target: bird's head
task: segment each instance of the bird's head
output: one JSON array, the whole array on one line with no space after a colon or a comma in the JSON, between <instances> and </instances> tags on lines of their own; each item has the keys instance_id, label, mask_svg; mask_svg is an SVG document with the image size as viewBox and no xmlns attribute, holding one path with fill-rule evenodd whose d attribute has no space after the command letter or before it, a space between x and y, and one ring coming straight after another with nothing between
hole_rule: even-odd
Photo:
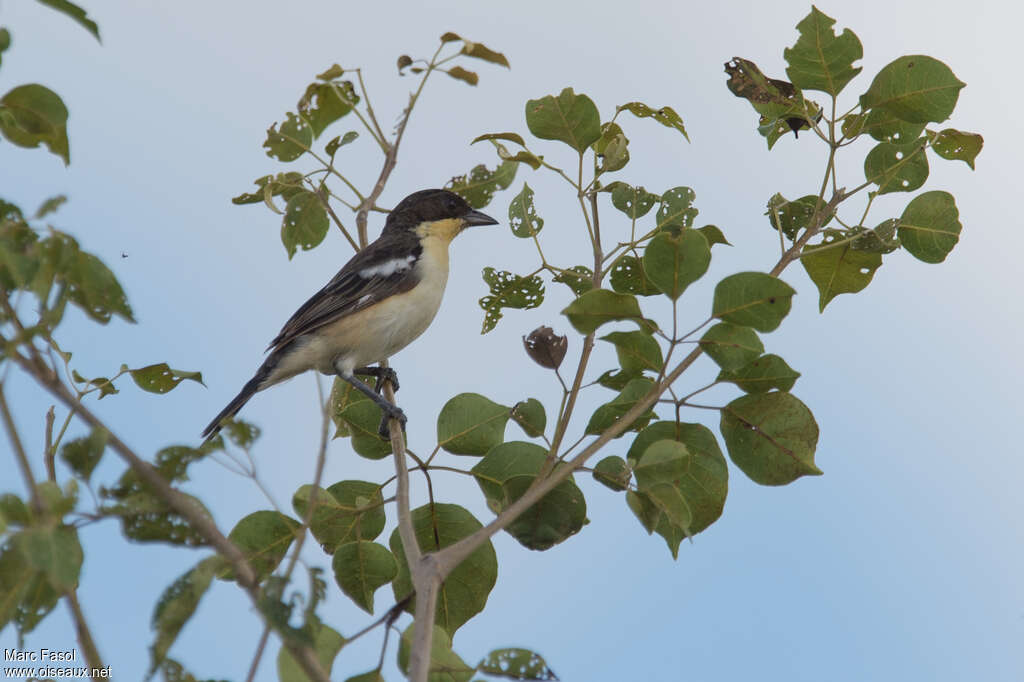
<instances>
[{"instance_id":1,"label":"bird's head","mask_svg":"<svg viewBox=\"0 0 1024 682\"><path fill-rule=\"evenodd\" d=\"M420 237L433 236L449 241L469 226L497 224L498 221L480 211L475 210L460 196L450 191L441 189L429 189L416 192L403 199L388 215L385 226L385 231L405 230L415 231Z\"/></svg>"}]
</instances>

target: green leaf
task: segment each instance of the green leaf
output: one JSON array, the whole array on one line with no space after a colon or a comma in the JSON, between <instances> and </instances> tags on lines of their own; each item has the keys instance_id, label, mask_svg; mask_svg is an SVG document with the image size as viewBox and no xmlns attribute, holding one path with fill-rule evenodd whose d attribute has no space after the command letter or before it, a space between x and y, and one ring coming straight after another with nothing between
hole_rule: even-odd
<instances>
[{"instance_id":1,"label":"green leaf","mask_svg":"<svg viewBox=\"0 0 1024 682\"><path fill-rule=\"evenodd\" d=\"M676 440L658 440L648 448L641 457L634 470L638 492L644 494L664 516L667 521L688 536L691 534L689 529L692 519L691 511L678 485L686 471L690 454L685 445Z\"/></svg>"},{"instance_id":2,"label":"green leaf","mask_svg":"<svg viewBox=\"0 0 1024 682\"><path fill-rule=\"evenodd\" d=\"M6 139L17 146L33 148L43 144L53 153L61 157L66 165L70 163L67 124L68 111L60 97L50 89L38 84L28 84L15 87L0 98L0 131Z\"/></svg>"},{"instance_id":3,"label":"green leaf","mask_svg":"<svg viewBox=\"0 0 1024 682\"><path fill-rule=\"evenodd\" d=\"M350 597L359 607L371 614L374 610L373 602L374 592L380 587L389 583L397 576L398 568L394 555L382 545L367 541L355 541L341 545L334 554L332 564L336 581L343 593Z\"/></svg>"},{"instance_id":4,"label":"green leaf","mask_svg":"<svg viewBox=\"0 0 1024 682\"><path fill-rule=\"evenodd\" d=\"M944 261L958 241L962 226L958 218L959 214L953 196L945 191L930 191L915 197L908 205L901 216L898 231L900 240L905 249L920 260L929 263L938 263Z\"/></svg>"},{"instance_id":5,"label":"green leaf","mask_svg":"<svg viewBox=\"0 0 1024 682\"><path fill-rule=\"evenodd\" d=\"M98 26L95 21L88 17L86 10L77 5L66 0L36 0L44 5L64 14L89 31L99 42L100 38Z\"/></svg>"},{"instance_id":6,"label":"green leaf","mask_svg":"<svg viewBox=\"0 0 1024 682\"><path fill-rule=\"evenodd\" d=\"M974 160L982 149L984 141L981 135L948 128L937 133L931 130L927 131L928 138L931 142L931 149L940 157L949 160L962 160L973 170L975 169Z\"/></svg>"},{"instance_id":7,"label":"green leaf","mask_svg":"<svg viewBox=\"0 0 1024 682\"><path fill-rule=\"evenodd\" d=\"M604 323L621 320L634 320L641 324L645 322L635 297L602 289L585 292L562 310L562 314L567 316L573 327L580 333L585 335L592 333Z\"/></svg>"},{"instance_id":8,"label":"green leaf","mask_svg":"<svg viewBox=\"0 0 1024 682\"><path fill-rule=\"evenodd\" d=\"M261 431L259 427L253 424L237 418L222 421L223 432L234 445L244 450L249 449L252 445L261 435Z\"/></svg>"},{"instance_id":9,"label":"green leaf","mask_svg":"<svg viewBox=\"0 0 1024 682\"><path fill-rule=\"evenodd\" d=\"M461 196L475 209L481 209L488 205L497 191L506 189L513 182L519 163L509 160L505 160L492 171L482 164L475 166L468 175L455 176L445 184L445 188Z\"/></svg>"},{"instance_id":10,"label":"green leaf","mask_svg":"<svg viewBox=\"0 0 1024 682\"><path fill-rule=\"evenodd\" d=\"M867 133L876 140L881 142L904 143L917 139L925 129L925 123L909 123L898 118L886 110L882 109L872 109L866 114L856 114L848 116L843 122L842 131L844 136L851 139L861 134Z\"/></svg>"},{"instance_id":11,"label":"green leaf","mask_svg":"<svg viewBox=\"0 0 1024 682\"><path fill-rule=\"evenodd\" d=\"M345 640L343 636L328 625L318 622L315 628L316 632L311 643L322 668L329 674L332 668L335 658L345 644ZM309 678L287 648L282 645L277 658L277 665L278 681L283 682L310 682Z\"/></svg>"},{"instance_id":12,"label":"green leaf","mask_svg":"<svg viewBox=\"0 0 1024 682\"><path fill-rule=\"evenodd\" d=\"M354 85L349 81L331 81L310 84L299 101L297 107L299 115L308 123L314 139L319 137L322 132L332 123L348 114L359 101L359 97L356 93Z\"/></svg>"},{"instance_id":13,"label":"green leaf","mask_svg":"<svg viewBox=\"0 0 1024 682\"><path fill-rule=\"evenodd\" d=\"M287 203L281 229L281 239L288 253L289 259L295 255L298 246L305 250L311 250L320 244L326 236L329 226L327 212L319 196L312 191L304 191L295 194Z\"/></svg>"},{"instance_id":14,"label":"green leaf","mask_svg":"<svg viewBox=\"0 0 1024 682\"><path fill-rule=\"evenodd\" d=\"M498 565L493 545L488 540L472 553L450 573L441 586L436 614L436 624L450 635L484 608L488 596L496 582ZM479 530L483 526L467 510L457 505L434 503L412 510L412 521L418 545L423 553L433 552L444 548ZM397 528L391 535L390 546L399 565L399 574L392 583L396 600L403 600L414 592L401 540ZM405 607L410 613L414 612L415 598Z\"/></svg>"},{"instance_id":15,"label":"green leaf","mask_svg":"<svg viewBox=\"0 0 1024 682\"><path fill-rule=\"evenodd\" d=\"M891 253L900 247L900 241L896 234L899 223L898 219L887 219L873 229L865 229L861 227L852 228L849 233L859 235L851 243L853 250L882 254Z\"/></svg>"},{"instance_id":16,"label":"green leaf","mask_svg":"<svg viewBox=\"0 0 1024 682\"><path fill-rule=\"evenodd\" d=\"M505 428L510 415L510 408L496 403L477 393L462 393L452 398L444 405L437 419L437 436L439 446L451 454L482 456L503 441Z\"/></svg>"},{"instance_id":17,"label":"green leaf","mask_svg":"<svg viewBox=\"0 0 1024 682\"><path fill-rule=\"evenodd\" d=\"M526 103L525 111L527 126L532 134L541 139L562 141L582 154L601 136L600 117L596 106L590 98L585 95L577 95L572 88L565 88L557 97L550 95Z\"/></svg>"},{"instance_id":18,"label":"green leaf","mask_svg":"<svg viewBox=\"0 0 1024 682\"><path fill-rule=\"evenodd\" d=\"M578 265L564 270L552 278L552 281L565 284L578 296L594 288L593 281L593 273L591 269L585 266Z\"/></svg>"},{"instance_id":19,"label":"green leaf","mask_svg":"<svg viewBox=\"0 0 1024 682\"><path fill-rule=\"evenodd\" d=\"M386 521L386 516L379 484L357 480L344 480L325 489L316 489L314 510L310 523L310 530L325 552L332 555L340 545L359 540L373 540L383 531ZM305 519L314 488L304 484L296 491L292 501L293 509L300 518Z\"/></svg>"},{"instance_id":20,"label":"green leaf","mask_svg":"<svg viewBox=\"0 0 1024 682\"><path fill-rule=\"evenodd\" d=\"M0 547L0 628L4 628L8 622L17 618L19 610L22 606L23 600L30 586L38 575L27 563L19 550L8 541ZM48 608L40 608L41 616L45 616L53 607L56 603L56 593Z\"/></svg>"},{"instance_id":21,"label":"green leaf","mask_svg":"<svg viewBox=\"0 0 1024 682\"><path fill-rule=\"evenodd\" d=\"M295 161L311 147L314 137L314 132L312 127L306 120L289 111L279 129L276 123L267 130L267 137L263 144L268 156L283 162Z\"/></svg>"},{"instance_id":22,"label":"green leaf","mask_svg":"<svg viewBox=\"0 0 1024 682\"><path fill-rule=\"evenodd\" d=\"M333 158L336 154L339 148L349 144L358 138L358 133L355 131L348 131L342 136L337 136L327 143L325 150L328 155Z\"/></svg>"},{"instance_id":23,"label":"green leaf","mask_svg":"<svg viewBox=\"0 0 1024 682\"><path fill-rule=\"evenodd\" d=\"M34 570L45 574L47 580L54 590L61 592L77 588L83 557L83 553L76 529L62 525L52 528L38 527L25 529L12 537L12 542L24 559L27 565Z\"/></svg>"},{"instance_id":24,"label":"green leaf","mask_svg":"<svg viewBox=\"0 0 1024 682\"><path fill-rule=\"evenodd\" d=\"M514 680L524 681L529 680L545 681L558 680L555 674L540 655L532 651L521 648L505 648L491 651L476 667L479 671L493 677L504 677Z\"/></svg>"},{"instance_id":25,"label":"green leaf","mask_svg":"<svg viewBox=\"0 0 1024 682\"><path fill-rule=\"evenodd\" d=\"M527 549L542 551L562 542L578 532L586 521L586 505L584 495L570 477L563 481L504 529ZM499 445L471 469L493 512L499 515L526 492L544 466L548 456L546 449L532 443L512 441Z\"/></svg>"},{"instance_id":26,"label":"green leaf","mask_svg":"<svg viewBox=\"0 0 1024 682\"><path fill-rule=\"evenodd\" d=\"M648 277L645 272L640 259L631 255L626 255L616 261L611 271L610 282L613 290L621 294L631 294L643 296L659 296L661 292Z\"/></svg>"},{"instance_id":27,"label":"green leaf","mask_svg":"<svg viewBox=\"0 0 1024 682\"><path fill-rule=\"evenodd\" d=\"M485 312L481 333L486 333L494 329L497 323L503 317L502 308L529 309L538 307L544 300L544 282L539 276L533 275L526 277L519 276L507 271L497 271L491 267L485 267L482 272L482 277L489 287L490 294L479 299L479 304Z\"/></svg>"},{"instance_id":28,"label":"green leaf","mask_svg":"<svg viewBox=\"0 0 1024 682\"><path fill-rule=\"evenodd\" d=\"M390 440L379 435L378 430L381 421L382 411L375 403L359 393L355 399L351 400L339 415L351 437L351 444L354 451L359 455L366 458L375 460L384 458L391 454L392 450Z\"/></svg>"},{"instance_id":29,"label":"green leaf","mask_svg":"<svg viewBox=\"0 0 1024 682\"><path fill-rule=\"evenodd\" d=\"M633 221L647 214L654 205L662 198L655 194L648 192L641 186L632 186L622 182L614 182L604 187L601 191L610 193L613 206L622 212Z\"/></svg>"},{"instance_id":30,"label":"green leaf","mask_svg":"<svg viewBox=\"0 0 1024 682\"><path fill-rule=\"evenodd\" d=\"M853 66L853 62L863 57L863 50L860 41L852 31L845 29L839 36L835 35L833 28L835 20L820 12L816 7L812 7L811 13L796 26L801 34L794 46L784 50L784 57L788 64L787 75L795 86L804 89L822 91L836 96L862 69Z\"/></svg>"},{"instance_id":31,"label":"green leaf","mask_svg":"<svg viewBox=\"0 0 1024 682\"><path fill-rule=\"evenodd\" d=\"M965 84L957 79L951 70L942 62L930 57L921 55L911 55L898 58L881 69L864 95L860 96L860 105L865 110L879 108L906 122L915 123L941 122L949 118L956 104L960 90Z\"/></svg>"},{"instance_id":32,"label":"green leaf","mask_svg":"<svg viewBox=\"0 0 1024 682\"><path fill-rule=\"evenodd\" d=\"M714 225L708 225L698 228L698 231L704 235L710 247L712 247L717 244L732 245L725 237L721 229Z\"/></svg>"},{"instance_id":33,"label":"green leaf","mask_svg":"<svg viewBox=\"0 0 1024 682\"><path fill-rule=\"evenodd\" d=\"M929 174L927 157L924 152L924 138L902 144L880 143L871 150L865 158L864 171L866 179L879 185L878 194L883 194L900 191L905 192L914 191L923 185Z\"/></svg>"},{"instance_id":34,"label":"green leaf","mask_svg":"<svg viewBox=\"0 0 1024 682\"><path fill-rule=\"evenodd\" d=\"M75 473L79 477L86 481L89 480L104 451L109 435L105 429L94 429L89 436L73 440L64 444L61 449L60 457Z\"/></svg>"},{"instance_id":35,"label":"green leaf","mask_svg":"<svg viewBox=\"0 0 1024 682\"><path fill-rule=\"evenodd\" d=\"M785 122L789 119L805 119L808 115L808 103L804 99L801 91L789 82L777 79L770 79L750 60L735 57L726 64L724 69L729 76L726 85L735 96L747 99L762 118L761 128L772 128L781 122ZM762 134L766 134L767 130L762 130Z\"/></svg>"},{"instance_id":36,"label":"green leaf","mask_svg":"<svg viewBox=\"0 0 1024 682\"><path fill-rule=\"evenodd\" d=\"M244 193L232 198L231 202L237 205L251 204L263 202L276 213L283 213L273 203L271 197L280 196L286 201L301 192L307 191L304 186L302 174L295 172L288 172L275 175L267 175L253 181L258 187L257 191L252 193Z\"/></svg>"},{"instance_id":37,"label":"green leaf","mask_svg":"<svg viewBox=\"0 0 1024 682\"><path fill-rule=\"evenodd\" d=\"M41 219L52 213L56 212L67 200L66 195L61 194L49 198L44 201L37 210L34 215L34 219Z\"/></svg>"},{"instance_id":38,"label":"green leaf","mask_svg":"<svg viewBox=\"0 0 1024 682\"><path fill-rule=\"evenodd\" d=\"M819 475L823 473L813 462L819 431L812 412L799 400L788 392L770 392L745 395L733 401L722 410L720 426L731 459L754 482L764 485L785 485L804 475Z\"/></svg>"},{"instance_id":39,"label":"green leaf","mask_svg":"<svg viewBox=\"0 0 1024 682\"><path fill-rule=\"evenodd\" d=\"M260 582L273 572L284 557L301 526L300 522L276 511L262 510L251 513L239 521L231 531L228 537L242 551ZM234 579L233 571L229 568L218 576L225 579Z\"/></svg>"},{"instance_id":40,"label":"green leaf","mask_svg":"<svg viewBox=\"0 0 1024 682\"><path fill-rule=\"evenodd\" d=\"M207 591L216 572L223 564L223 560L216 555L201 561L194 567L181 576L164 591L158 600L151 619L151 626L156 632L156 638L150 648L151 663L150 673L154 672L165 659L168 651L177 638L184 626L192 616Z\"/></svg>"},{"instance_id":41,"label":"green leaf","mask_svg":"<svg viewBox=\"0 0 1024 682\"><path fill-rule=\"evenodd\" d=\"M347 678L345 682L386 682L379 669L376 669L371 671Z\"/></svg>"},{"instance_id":42,"label":"green leaf","mask_svg":"<svg viewBox=\"0 0 1024 682\"><path fill-rule=\"evenodd\" d=\"M546 426L546 413L543 404L532 397L516 404L512 409L510 416L523 430L526 435L534 438L541 437L544 433Z\"/></svg>"},{"instance_id":43,"label":"green leaf","mask_svg":"<svg viewBox=\"0 0 1024 682\"><path fill-rule=\"evenodd\" d=\"M454 79L460 80L474 86L478 84L479 77L475 72L469 71L459 66L454 66L445 71L445 72Z\"/></svg>"},{"instance_id":44,"label":"green leaf","mask_svg":"<svg viewBox=\"0 0 1024 682\"><path fill-rule=\"evenodd\" d=\"M719 282L714 291L712 316L734 324L751 327L762 332L770 332L777 328L790 309L792 297L796 292L788 284L768 274L756 272L744 272L729 276Z\"/></svg>"},{"instance_id":45,"label":"green leaf","mask_svg":"<svg viewBox=\"0 0 1024 682\"><path fill-rule=\"evenodd\" d=\"M731 370L722 370L717 377L717 381L724 381L733 383L747 393L762 393L774 389L782 391L790 391L800 373L794 370L779 356L772 354L764 355L737 369Z\"/></svg>"},{"instance_id":46,"label":"green leaf","mask_svg":"<svg viewBox=\"0 0 1024 682\"><path fill-rule=\"evenodd\" d=\"M662 195L660 204L657 213L657 228L662 229L670 227L676 227L687 228L691 227L695 218L698 213L697 209L691 206L695 197L695 193L690 187L680 186L666 191Z\"/></svg>"},{"instance_id":47,"label":"green leaf","mask_svg":"<svg viewBox=\"0 0 1024 682\"><path fill-rule=\"evenodd\" d=\"M469 682L475 672L473 668L469 666L453 651L450 632L445 630L439 625L435 625L432 633L429 672L427 679L431 682ZM410 652L416 624L410 624L401 637L398 653L398 666L403 673L408 675Z\"/></svg>"},{"instance_id":48,"label":"green leaf","mask_svg":"<svg viewBox=\"0 0 1024 682\"><path fill-rule=\"evenodd\" d=\"M68 299L94 320L105 325L115 313L129 322L135 322L132 311L124 292L116 278L103 262L91 254L84 252L79 252L73 264L63 275L69 286Z\"/></svg>"},{"instance_id":49,"label":"green leaf","mask_svg":"<svg viewBox=\"0 0 1024 682\"><path fill-rule=\"evenodd\" d=\"M162 394L166 393L173 389L184 380L191 380L204 385L201 372L192 372L172 369L164 362L140 368L128 370L137 386L148 392Z\"/></svg>"},{"instance_id":50,"label":"green leaf","mask_svg":"<svg viewBox=\"0 0 1024 682\"><path fill-rule=\"evenodd\" d=\"M618 359L623 371L630 374L638 375L645 370L659 372L664 364L661 348L657 341L649 334L639 330L630 332L613 332L600 338L607 341L615 346Z\"/></svg>"},{"instance_id":51,"label":"green leaf","mask_svg":"<svg viewBox=\"0 0 1024 682\"><path fill-rule=\"evenodd\" d=\"M601 434L617 422L643 398L650 392L655 384L651 379L641 377L629 381L618 396L611 401L600 406L592 415L585 430L585 434L596 435ZM620 437L630 430L640 430L657 416L650 409L642 414L616 437Z\"/></svg>"},{"instance_id":52,"label":"green leaf","mask_svg":"<svg viewBox=\"0 0 1024 682\"><path fill-rule=\"evenodd\" d=\"M618 492L628 489L632 474L632 470L625 460L617 456L608 456L599 461L593 468L592 476L598 482L612 490Z\"/></svg>"},{"instance_id":53,"label":"green leaf","mask_svg":"<svg viewBox=\"0 0 1024 682\"><path fill-rule=\"evenodd\" d=\"M608 370L595 380L601 386L620 392L632 379L639 378L640 375L636 373L625 372L620 370Z\"/></svg>"},{"instance_id":54,"label":"green leaf","mask_svg":"<svg viewBox=\"0 0 1024 682\"><path fill-rule=\"evenodd\" d=\"M621 105L617 108L617 112L625 110L640 118L652 118L664 126L677 130L689 141L682 119L671 107L664 107L655 109L643 103L634 101Z\"/></svg>"},{"instance_id":55,"label":"green leaf","mask_svg":"<svg viewBox=\"0 0 1024 682\"><path fill-rule=\"evenodd\" d=\"M334 80L344 74L345 70L338 64L334 63L331 67L316 76L317 79L325 81Z\"/></svg>"},{"instance_id":56,"label":"green leaf","mask_svg":"<svg viewBox=\"0 0 1024 682\"><path fill-rule=\"evenodd\" d=\"M510 203L508 211L510 228L515 236L521 238L530 238L536 236L543 229L544 220L537 215L533 200L534 193L525 182L522 190Z\"/></svg>"},{"instance_id":57,"label":"green leaf","mask_svg":"<svg viewBox=\"0 0 1024 682\"><path fill-rule=\"evenodd\" d=\"M0 27L0 55L10 47L11 42L10 33L6 28Z\"/></svg>"},{"instance_id":58,"label":"green leaf","mask_svg":"<svg viewBox=\"0 0 1024 682\"><path fill-rule=\"evenodd\" d=\"M525 148L525 142L520 134L510 132L505 132L501 133L492 133L480 135L473 139L470 144L474 144L481 141L490 140L500 140L512 142Z\"/></svg>"},{"instance_id":59,"label":"green leaf","mask_svg":"<svg viewBox=\"0 0 1024 682\"><path fill-rule=\"evenodd\" d=\"M464 43L461 54L506 67L510 68L509 62L504 54L493 51L484 44L463 39Z\"/></svg>"},{"instance_id":60,"label":"green leaf","mask_svg":"<svg viewBox=\"0 0 1024 682\"><path fill-rule=\"evenodd\" d=\"M647 276L663 293L675 302L688 286L704 275L709 266L711 257L710 248L703 234L693 229L684 229L676 235L666 232L659 233L649 242L644 252L643 267Z\"/></svg>"},{"instance_id":61,"label":"green leaf","mask_svg":"<svg viewBox=\"0 0 1024 682\"><path fill-rule=\"evenodd\" d=\"M823 311L825 307L835 296L845 293L856 293L864 289L871 281L876 270L882 263L882 254L853 249L854 241L846 241L838 245L833 244L846 238L843 232L832 230L825 230L823 243L813 245L805 245L801 255L801 263L819 290L819 310Z\"/></svg>"},{"instance_id":62,"label":"green leaf","mask_svg":"<svg viewBox=\"0 0 1024 682\"><path fill-rule=\"evenodd\" d=\"M721 322L711 327L702 337L699 342L701 349L717 364L724 370L736 369L745 365L759 356L764 350L763 344L755 332L750 327L737 325L726 322Z\"/></svg>"},{"instance_id":63,"label":"green leaf","mask_svg":"<svg viewBox=\"0 0 1024 682\"><path fill-rule=\"evenodd\" d=\"M814 218L816 207L821 203L823 211L826 204L815 195L808 195L792 201L786 200L782 195L777 193L770 198L765 215L769 217L770 224L773 230L780 231L791 240L795 240L800 232L810 226ZM829 220L824 220L821 225L827 224Z\"/></svg>"},{"instance_id":64,"label":"green leaf","mask_svg":"<svg viewBox=\"0 0 1024 682\"><path fill-rule=\"evenodd\" d=\"M602 135L592 146L599 162L598 173L612 172L619 170L627 165L630 157L628 147L629 141L617 123L609 122L601 126Z\"/></svg>"}]
</instances>

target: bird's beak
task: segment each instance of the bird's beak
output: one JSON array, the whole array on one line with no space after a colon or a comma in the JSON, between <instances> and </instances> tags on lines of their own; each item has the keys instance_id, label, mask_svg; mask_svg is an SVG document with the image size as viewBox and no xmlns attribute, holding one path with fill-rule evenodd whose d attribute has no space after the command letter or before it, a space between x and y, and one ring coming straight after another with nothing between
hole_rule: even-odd
<instances>
[{"instance_id":1,"label":"bird's beak","mask_svg":"<svg viewBox=\"0 0 1024 682\"><path fill-rule=\"evenodd\" d=\"M471 210L469 213L465 214L462 218L466 227L498 224L499 222L481 211Z\"/></svg>"}]
</instances>

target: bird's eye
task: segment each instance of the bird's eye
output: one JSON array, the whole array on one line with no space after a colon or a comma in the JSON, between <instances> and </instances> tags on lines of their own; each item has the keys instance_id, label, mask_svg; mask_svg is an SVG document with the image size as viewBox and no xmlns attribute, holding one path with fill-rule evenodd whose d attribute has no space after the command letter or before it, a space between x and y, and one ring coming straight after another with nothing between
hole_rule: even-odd
<instances>
[{"instance_id":1,"label":"bird's eye","mask_svg":"<svg viewBox=\"0 0 1024 682\"><path fill-rule=\"evenodd\" d=\"M454 210L458 207L458 203L457 199L453 196L448 196L445 201L445 205L448 210Z\"/></svg>"}]
</instances>

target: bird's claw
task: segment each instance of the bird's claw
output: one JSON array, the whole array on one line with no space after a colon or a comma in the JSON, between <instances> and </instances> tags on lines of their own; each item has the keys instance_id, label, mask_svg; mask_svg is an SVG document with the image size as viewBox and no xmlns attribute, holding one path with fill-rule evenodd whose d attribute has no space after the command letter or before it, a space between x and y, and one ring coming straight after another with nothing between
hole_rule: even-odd
<instances>
[{"instance_id":1,"label":"bird's claw","mask_svg":"<svg viewBox=\"0 0 1024 682\"><path fill-rule=\"evenodd\" d=\"M390 420L393 418L399 421L403 430L407 422L407 418L402 410L396 406L392 405L384 410L378 431L379 435L383 438L390 439Z\"/></svg>"},{"instance_id":2,"label":"bird's claw","mask_svg":"<svg viewBox=\"0 0 1024 682\"><path fill-rule=\"evenodd\" d=\"M383 384L386 381L391 384L393 392L397 393L400 387L396 371L390 367L381 367L379 371L377 382L377 388L379 393L382 388Z\"/></svg>"}]
</instances>

